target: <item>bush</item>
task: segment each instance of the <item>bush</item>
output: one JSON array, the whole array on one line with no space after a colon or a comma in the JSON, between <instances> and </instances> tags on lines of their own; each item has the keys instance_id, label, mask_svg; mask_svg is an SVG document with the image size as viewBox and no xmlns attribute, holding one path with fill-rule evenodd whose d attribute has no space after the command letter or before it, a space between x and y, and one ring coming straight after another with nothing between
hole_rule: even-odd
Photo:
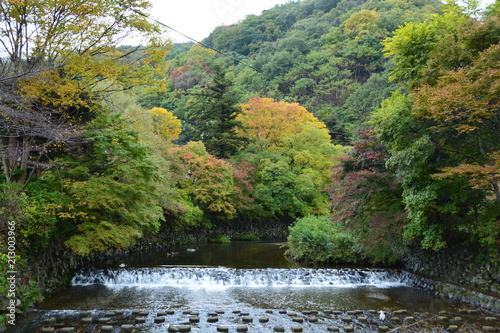
<instances>
[{"instance_id":1,"label":"bush","mask_svg":"<svg viewBox=\"0 0 500 333\"><path fill-rule=\"evenodd\" d=\"M218 237L210 238L209 241L211 243L230 243L231 241L229 237L223 236Z\"/></svg>"},{"instance_id":2,"label":"bush","mask_svg":"<svg viewBox=\"0 0 500 333\"><path fill-rule=\"evenodd\" d=\"M299 219L289 228L290 232L288 239L288 248L286 255L297 260L311 260L320 262L335 263L353 263L359 261L359 254L356 245L356 240L353 235L343 230L341 225L332 223L326 216L314 216L310 215Z\"/></svg>"}]
</instances>

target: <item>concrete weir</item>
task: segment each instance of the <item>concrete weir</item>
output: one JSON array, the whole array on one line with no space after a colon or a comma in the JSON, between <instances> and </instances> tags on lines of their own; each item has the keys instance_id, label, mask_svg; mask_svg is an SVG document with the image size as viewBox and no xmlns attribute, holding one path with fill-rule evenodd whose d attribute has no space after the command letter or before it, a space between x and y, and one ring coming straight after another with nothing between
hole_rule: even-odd
<instances>
[{"instance_id":1,"label":"concrete weir","mask_svg":"<svg viewBox=\"0 0 500 333\"><path fill-rule=\"evenodd\" d=\"M231 311L213 310L209 311L180 309L168 309L159 311L95 311L69 314L46 318L41 322L42 326L34 333L49 332L73 332L78 333L91 332L95 333L102 332L142 332L146 333L163 332L279 332L500 332L500 315L493 315L465 309L459 309L454 312L446 311L436 314L410 312L404 309L384 309L386 318L381 320L377 310L356 310L346 311L327 309L320 311L313 311L291 312L283 310L237 310Z\"/></svg>"}]
</instances>

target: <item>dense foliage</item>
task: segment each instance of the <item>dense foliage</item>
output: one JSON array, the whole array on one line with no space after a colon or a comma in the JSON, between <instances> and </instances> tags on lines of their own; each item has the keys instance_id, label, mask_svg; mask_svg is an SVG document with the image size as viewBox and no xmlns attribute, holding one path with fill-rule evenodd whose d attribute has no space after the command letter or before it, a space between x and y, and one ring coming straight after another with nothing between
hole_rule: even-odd
<instances>
[{"instance_id":1,"label":"dense foliage","mask_svg":"<svg viewBox=\"0 0 500 333\"><path fill-rule=\"evenodd\" d=\"M497 262L500 242L499 160L499 72L498 53L500 21L493 5L489 15L480 20L470 15L468 11L452 3L442 15L435 15L420 23L409 23L399 28L392 37L384 41L385 54L395 61L390 77L400 82L403 89L396 92L371 114L370 124L374 126L377 135L372 135L356 145L350 157L343 161L333 193L334 219L358 230L366 230L362 239L376 245L383 244L377 237L383 236L390 247L408 245L437 250L447 247L460 246L482 251L481 259ZM383 260L390 260L391 253L375 252Z\"/></svg>"},{"instance_id":2,"label":"dense foliage","mask_svg":"<svg viewBox=\"0 0 500 333\"><path fill-rule=\"evenodd\" d=\"M169 59L169 78L171 83L164 95L149 96L145 101L147 106L163 106L184 121L192 108L192 98L211 76L214 63L220 64L231 77L239 93L241 104L253 96L266 97L288 102L299 103L327 124L334 141L340 144L349 144L356 130L367 129L364 124L373 108L379 107L382 100L390 96L390 92L395 89L395 84L387 81L389 62L383 55L382 41L398 27L408 22L421 22L428 16L440 11L441 4L435 0L407 1L378 0L360 1L343 0L335 1L306 0L287 3L263 12L261 16L249 15L238 24L218 27L203 42L205 48L195 43L189 51L176 54ZM232 57L220 57L213 49L222 52Z\"/></svg>"},{"instance_id":3,"label":"dense foliage","mask_svg":"<svg viewBox=\"0 0 500 333\"><path fill-rule=\"evenodd\" d=\"M214 226L259 222L291 224L288 254L293 258L335 262L370 261L395 262L405 247L414 246L437 250L452 245L482 247L491 262L498 253L500 236L500 103L500 13L498 1L481 14L470 0L467 8L431 0L303 0L280 5L257 16L251 15L236 25L218 27L200 44L174 45L172 53L159 28L138 13L149 9L148 1L7 1L0 2L0 153L2 174L0 181L0 242L3 250L8 222L16 221L16 236L25 305L38 295L28 263L56 248L81 256L120 251L137 243L145 235L176 232L209 233ZM138 47L119 45L125 35L139 32L150 42ZM7 262L2 250L0 269Z\"/></svg>"},{"instance_id":4,"label":"dense foliage","mask_svg":"<svg viewBox=\"0 0 500 333\"><path fill-rule=\"evenodd\" d=\"M388 53L397 59L393 72L395 78L405 80L410 92L406 94L396 94L373 114L372 122L391 155L387 162L399 177L403 191L402 196L409 221L403 233L404 239L419 241L423 247L438 249L446 246L454 238L481 244L493 251L498 250L500 196L498 181L499 123L500 117L498 99L499 74L498 52L500 21L496 16L479 21L463 12L458 7L450 6L444 15L435 16L418 25L408 25L399 29L385 44ZM424 56L411 55L413 60L409 62L408 48L427 48ZM437 35L436 26L446 30ZM413 45L403 42L409 38L413 41ZM446 46L441 42L447 40Z\"/></svg>"},{"instance_id":5,"label":"dense foliage","mask_svg":"<svg viewBox=\"0 0 500 333\"><path fill-rule=\"evenodd\" d=\"M297 220L290 229L290 234L288 238L288 248L285 254L292 258L302 260L309 260L330 263L354 263L360 261L360 254L357 248L357 241L353 235L345 231L341 225L333 224L326 216L313 216L311 215Z\"/></svg>"}]
</instances>

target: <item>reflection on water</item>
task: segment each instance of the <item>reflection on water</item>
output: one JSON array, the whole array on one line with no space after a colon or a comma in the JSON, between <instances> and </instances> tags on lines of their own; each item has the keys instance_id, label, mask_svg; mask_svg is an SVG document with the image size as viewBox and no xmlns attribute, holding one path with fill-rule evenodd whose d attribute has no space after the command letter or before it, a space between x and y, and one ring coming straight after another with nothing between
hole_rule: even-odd
<instances>
[{"instance_id":1,"label":"reflection on water","mask_svg":"<svg viewBox=\"0 0 500 333\"><path fill-rule=\"evenodd\" d=\"M149 267L167 265L188 267L189 266L220 266L232 268L292 268L304 266L288 260L283 255L285 250L282 242L267 243L253 242L234 242L225 244L200 244L193 248L182 247L167 249L160 249L132 255L126 259L121 259L113 263L116 266L123 264L134 267L145 266Z\"/></svg>"}]
</instances>

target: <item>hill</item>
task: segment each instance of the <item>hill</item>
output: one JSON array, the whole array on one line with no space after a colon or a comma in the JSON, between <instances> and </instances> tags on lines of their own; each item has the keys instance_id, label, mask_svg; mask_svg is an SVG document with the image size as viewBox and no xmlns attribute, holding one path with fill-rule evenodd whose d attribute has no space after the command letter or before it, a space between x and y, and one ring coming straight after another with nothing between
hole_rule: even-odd
<instances>
[{"instance_id":1,"label":"hill","mask_svg":"<svg viewBox=\"0 0 500 333\"><path fill-rule=\"evenodd\" d=\"M143 103L149 107L157 106L166 108L188 123L188 96L194 93L208 82L214 64L221 64L232 79L239 93L239 99L242 104L252 96L268 97L283 101L300 103L326 123L335 142L343 144L351 143L354 132L363 129L367 115L397 88L388 81L388 68L392 65L383 55L382 41L391 35L394 30L408 22L420 22L441 10L441 2L433 0L410 1L378 0L361 1L357 0L305 0L279 5L258 15L249 15L240 23L216 28L201 44L174 45L174 51L168 59L169 88L162 96L143 98ZM190 137L184 137L186 143Z\"/></svg>"}]
</instances>

